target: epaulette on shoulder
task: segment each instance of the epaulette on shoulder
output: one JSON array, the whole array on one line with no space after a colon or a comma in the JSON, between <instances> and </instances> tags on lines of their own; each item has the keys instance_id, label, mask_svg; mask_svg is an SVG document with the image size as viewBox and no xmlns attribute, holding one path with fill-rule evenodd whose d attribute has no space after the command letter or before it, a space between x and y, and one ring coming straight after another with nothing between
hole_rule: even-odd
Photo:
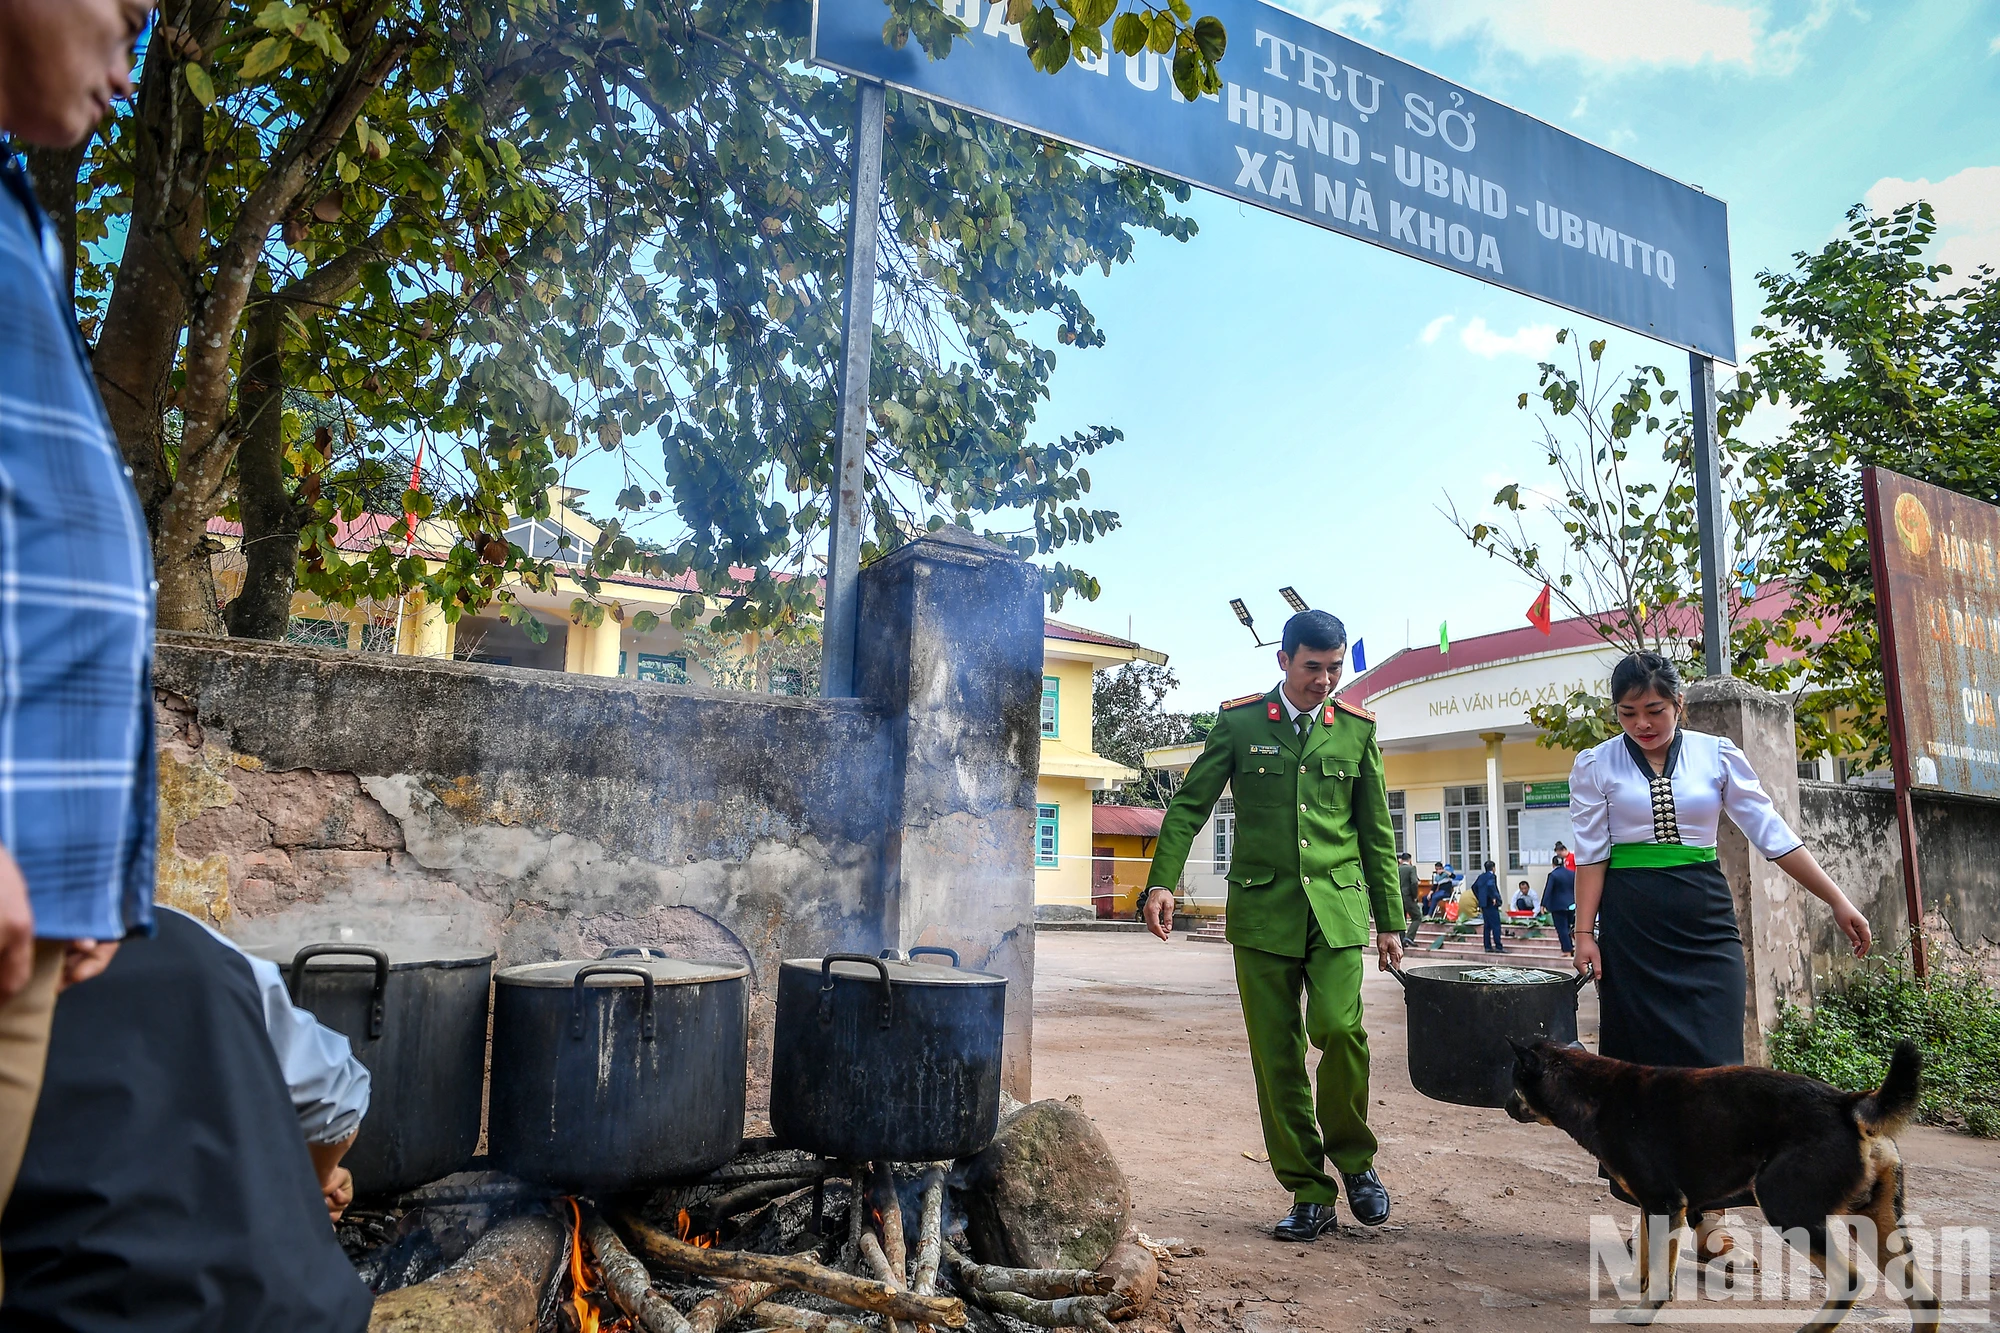
<instances>
[{"instance_id":1,"label":"epaulette on shoulder","mask_svg":"<svg viewBox=\"0 0 2000 1333\"><path fill-rule=\"evenodd\" d=\"M1336 707L1369 722L1375 721L1375 715L1370 711L1353 702L1337 697L1334 702Z\"/></svg>"},{"instance_id":2,"label":"epaulette on shoulder","mask_svg":"<svg viewBox=\"0 0 2000 1333\"><path fill-rule=\"evenodd\" d=\"M1265 698L1264 693L1254 693L1225 701L1219 705L1219 711L1225 711L1247 706L1260 702Z\"/></svg>"}]
</instances>

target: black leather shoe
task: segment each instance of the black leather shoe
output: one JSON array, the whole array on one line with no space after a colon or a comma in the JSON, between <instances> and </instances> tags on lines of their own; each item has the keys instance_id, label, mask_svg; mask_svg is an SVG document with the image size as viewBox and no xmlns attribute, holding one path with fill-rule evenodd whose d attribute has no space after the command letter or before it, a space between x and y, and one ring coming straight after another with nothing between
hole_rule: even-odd
<instances>
[{"instance_id":1,"label":"black leather shoe","mask_svg":"<svg viewBox=\"0 0 2000 1333\"><path fill-rule=\"evenodd\" d=\"M1287 1216L1274 1227L1274 1235L1277 1240L1292 1242L1311 1242L1325 1232L1338 1227L1334 1205L1297 1202Z\"/></svg>"},{"instance_id":2,"label":"black leather shoe","mask_svg":"<svg viewBox=\"0 0 2000 1333\"><path fill-rule=\"evenodd\" d=\"M1360 1174L1343 1174L1349 1206L1358 1221L1367 1226L1378 1226L1386 1222L1390 1214L1391 1203L1389 1194L1372 1167Z\"/></svg>"}]
</instances>

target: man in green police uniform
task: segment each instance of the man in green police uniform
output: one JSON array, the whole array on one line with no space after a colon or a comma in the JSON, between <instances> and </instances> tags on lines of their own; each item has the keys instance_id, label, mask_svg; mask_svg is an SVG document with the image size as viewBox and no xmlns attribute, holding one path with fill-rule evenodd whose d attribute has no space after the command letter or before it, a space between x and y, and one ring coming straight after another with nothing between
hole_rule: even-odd
<instances>
[{"instance_id":1,"label":"man in green police uniform","mask_svg":"<svg viewBox=\"0 0 2000 1333\"><path fill-rule=\"evenodd\" d=\"M1344 625L1324 611L1304 611L1286 623L1277 660L1285 675L1277 689L1224 703L1204 747L1168 808L1149 872L1145 914L1154 935L1170 938L1173 892L1196 836L1226 786L1235 800L1235 838L1228 875L1227 928L1251 1050L1265 1143L1275 1175L1294 1194L1295 1206L1274 1230L1279 1240L1310 1241L1334 1226L1338 1186L1324 1167L1328 1159L1341 1174L1356 1219L1372 1227L1387 1220L1391 1200L1372 1167L1377 1141L1366 1123L1369 1059L1360 998L1363 958L1372 920L1381 968L1400 964L1405 923L1381 757L1371 713L1330 697L1340 678L1347 645ZM1322 1051L1315 1100L1305 1064L1307 1040Z\"/></svg>"}]
</instances>

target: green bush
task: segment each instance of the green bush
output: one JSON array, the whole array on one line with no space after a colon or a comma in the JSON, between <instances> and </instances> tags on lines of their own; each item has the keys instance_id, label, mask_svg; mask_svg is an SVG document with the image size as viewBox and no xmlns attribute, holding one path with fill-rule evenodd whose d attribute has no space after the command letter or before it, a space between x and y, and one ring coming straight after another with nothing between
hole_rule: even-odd
<instances>
[{"instance_id":1,"label":"green bush","mask_svg":"<svg viewBox=\"0 0 2000 1333\"><path fill-rule=\"evenodd\" d=\"M1927 980L1919 982L1910 971L1906 955L1891 959L1873 960L1816 1000L1813 1012L1787 1007L1768 1039L1773 1066L1808 1075L1843 1089L1857 1090L1876 1086L1885 1074L1891 1050L1904 1037L1914 1041L1923 1055L1919 1120L1961 1129L1983 1137L2000 1137L2000 998L1971 967L1934 968Z\"/></svg>"}]
</instances>

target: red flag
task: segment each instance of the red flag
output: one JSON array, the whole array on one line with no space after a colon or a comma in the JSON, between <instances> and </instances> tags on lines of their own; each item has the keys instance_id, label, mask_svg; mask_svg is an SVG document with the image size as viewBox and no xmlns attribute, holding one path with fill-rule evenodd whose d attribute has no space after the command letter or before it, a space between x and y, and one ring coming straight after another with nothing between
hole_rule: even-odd
<instances>
[{"instance_id":1,"label":"red flag","mask_svg":"<svg viewBox=\"0 0 2000 1333\"><path fill-rule=\"evenodd\" d=\"M1538 596L1527 610L1526 618L1546 636L1552 633L1551 609L1551 594L1550 585L1545 582Z\"/></svg>"},{"instance_id":2,"label":"red flag","mask_svg":"<svg viewBox=\"0 0 2000 1333\"><path fill-rule=\"evenodd\" d=\"M419 489L422 463L425 441L420 439L415 455L408 489L413 492ZM413 543L417 520L414 514L406 515L405 528L405 549L407 553Z\"/></svg>"}]
</instances>

